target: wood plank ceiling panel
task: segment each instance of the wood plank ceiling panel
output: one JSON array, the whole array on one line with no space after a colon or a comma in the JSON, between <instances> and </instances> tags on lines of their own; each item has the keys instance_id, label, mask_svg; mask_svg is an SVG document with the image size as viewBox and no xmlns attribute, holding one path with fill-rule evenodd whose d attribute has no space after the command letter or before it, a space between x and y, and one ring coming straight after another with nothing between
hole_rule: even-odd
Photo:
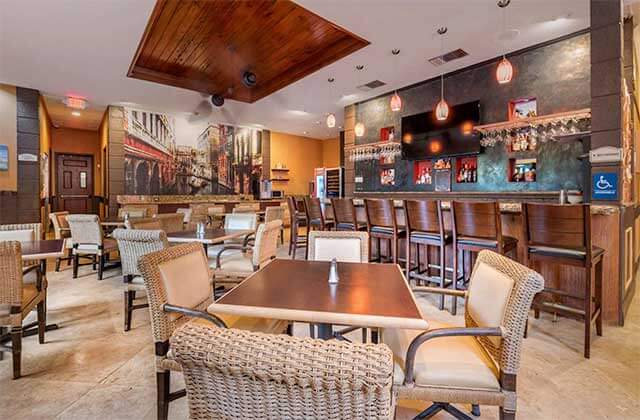
<instances>
[{"instance_id":1,"label":"wood plank ceiling panel","mask_svg":"<svg viewBox=\"0 0 640 420\"><path fill-rule=\"evenodd\" d=\"M366 46L370 43L289 0L218 0L202 1L158 0L155 6L128 72L129 77L170 85L251 103L268 95ZM248 88L241 82L244 71L252 71L257 77L257 85Z\"/></svg>"}]
</instances>

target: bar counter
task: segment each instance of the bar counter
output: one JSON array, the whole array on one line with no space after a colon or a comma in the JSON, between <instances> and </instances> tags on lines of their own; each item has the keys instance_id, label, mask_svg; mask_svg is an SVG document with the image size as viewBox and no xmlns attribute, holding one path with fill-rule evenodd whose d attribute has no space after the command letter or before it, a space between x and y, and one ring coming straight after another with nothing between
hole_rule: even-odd
<instances>
[{"instance_id":1,"label":"bar counter","mask_svg":"<svg viewBox=\"0 0 640 420\"><path fill-rule=\"evenodd\" d=\"M612 205L591 205L591 225L592 245L602 248L606 251L603 262L603 305L604 319L611 323L622 325L623 321L623 308L626 294L624 278L621 274L620 249L620 207ZM573 267L544 263L540 263L537 268L544 277L547 286L564 290L576 296L582 295L584 286L584 271ZM523 244L522 202L527 201L515 202L508 198L505 202L499 201L503 234L518 239L518 261L526 263ZM445 230L451 230L450 201L453 197L448 194L448 200L441 201ZM354 202L357 217L359 221L366 222L366 217L363 198L355 198ZM402 227L405 223L405 217L402 200L394 199L397 222ZM582 301L567 297L562 299L562 303L571 306L580 307ZM328 219L333 216L331 209L330 200L325 200L325 209ZM404 258L405 245L402 239L399 248L399 255ZM431 261L436 261L437 250L432 249L429 256ZM447 265L451 267L451 259L452 251L447 249ZM383 253L387 253L387 247L384 241L381 245ZM378 252L374 242L372 252ZM372 198L381 198L374 193ZM414 195L410 198L418 199ZM471 266L467 265L467 271ZM545 200L552 203L550 199Z\"/></svg>"}]
</instances>

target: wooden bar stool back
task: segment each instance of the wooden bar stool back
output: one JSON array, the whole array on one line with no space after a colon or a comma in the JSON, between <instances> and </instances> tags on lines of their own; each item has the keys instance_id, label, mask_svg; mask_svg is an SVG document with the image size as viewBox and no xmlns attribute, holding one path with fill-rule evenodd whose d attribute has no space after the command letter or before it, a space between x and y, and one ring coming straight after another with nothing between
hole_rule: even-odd
<instances>
[{"instance_id":1,"label":"wooden bar stool back","mask_svg":"<svg viewBox=\"0 0 640 420\"><path fill-rule=\"evenodd\" d=\"M336 230L341 231L345 231L366 230L367 228L366 223L358 222L357 219L356 210L352 199L342 198L338 199L332 198L331 202L334 215L334 219L336 224Z\"/></svg>"},{"instance_id":2,"label":"wooden bar stool back","mask_svg":"<svg viewBox=\"0 0 640 420\"><path fill-rule=\"evenodd\" d=\"M392 255L388 255L386 259L390 259L397 264L398 260L398 251L399 239L405 237L406 231L398 227L397 222L394 204L393 200L383 199L364 199L367 218L367 231L369 232L370 240L377 239L378 257L370 260L375 261L382 261L381 244L382 239L389 241L389 248ZM372 243L369 247L371 255Z\"/></svg>"},{"instance_id":3,"label":"wooden bar stool back","mask_svg":"<svg viewBox=\"0 0 640 420\"><path fill-rule=\"evenodd\" d=\"M304 207L309 228L309 230L313 229L322 230L329 230L333 225L333 221L325 220L321 204L320 199L316 197L304 197Z\"/></svg>"},{"instance_id":4,"label":"wooden bar stool back","mask_svg":"<svg viewBox=\"0 0 640 420\"><path fill-rule=\"evenodd\" d=\"M605 251L601 248L593 246L591 242L591 214L589 205L569 205L535 204L525 203L523 207L525 253L529 267L534 268L538 261L581 267L585 269L584 292L582 296L576 296L562 289L562 279L557 279L556 288L545 287L544 291L538 295L533 305L536 317L543 311L570 317L584 322L584 358L590 358L591 329L595 322L597 335L602 336L602 291L603 259ZM581 301L583 308L579 309L567 305L566 299ZM595 267L595 277L593 272Z\"/></svg>"},{"instance_id":5,"label":"wooden bar stool back","mask_svg":"<svg viewBox=\"0 0 640 420\"><path fill-rule=\"evenodd\" d=\"M503 235L499 203L490 201L486 202L451 201L453 241L454 251L453 257L454 289L458 289L458 267L462 268L462 289L467 281L466 277L464 260L465 252L471 260L472 255L486 249L491 250L503 255L511 253L514 258L517 252L517 238ZM457 313L457 298L452 297L452 315ZM462 252L463 261L459 261L458 252Z\"/></svg>"},{"instance_id":6,"label":"wooden bar stool back","mask_svg":"<svg viewBox=\"0 0 640 420\"><path fill-rule=\"evenodd\" d=\"M446 287L446 269L445 265L446 245L452 242L452 234L444 230L443 217L440 202L436 200L405 200L404 205L407 236L406 247L406 262L405 266L407 280L414 278L423 281L438 283L441 288ZM429 246L435 246L438 250L439 264L430 264L429 257ZM424 247L425 262L423 271L420 260L420 246ZM411 244L415 245L415 267L411 263ZM431 277L431 268L437 268L439 273L437 278ZM444 295L440 294L440 309L444 309Z\"/></svg>"},{"instance_id":7,"label":"wooden bar stool back","mask_svg":"<svg viewBox=\"0 0 640 420\"><path fill-rule=\"evenodd\" d=\"M299 247L303 248L307 248L307 235L300 235L299 229L301 226L306 227L307 225L305 215L298 210L298 204L295 198L291 196L287 196L287 203L289 211L290 225L289 255L295 260L297 250Z\"/></svg>"}]
</instances>

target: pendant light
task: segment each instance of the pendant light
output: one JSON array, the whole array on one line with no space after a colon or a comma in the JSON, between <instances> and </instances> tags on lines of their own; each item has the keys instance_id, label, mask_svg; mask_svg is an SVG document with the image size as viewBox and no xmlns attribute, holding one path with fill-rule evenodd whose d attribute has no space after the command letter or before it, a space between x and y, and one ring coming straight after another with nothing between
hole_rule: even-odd
<instances>
[{"instance_id":1,"label":"pendant light","mask_svg":"<svg viewBox=\"0 0 640 420\"><path fill-rule=\"evenodd\" d=\"M390 100L390 107L391 111L395 112L399 112L401 110L402 106L402 101L396 90ZM400 49L393 49L392 52L393 55L396 56L400 53Z\"/></svg>"},{"instance_id":2,"label":"pendant light","mask_svg":"<svg viewBox=\"0 0 640 420\"><path fill-rule=\"evenodd\" d=\"M357 122L354 127L354 132L356 137L360 137L364 136L365 132L365 127L363 123L361 122ZM357 71L361 73L364 68L364 65L357 65L356 68ZM360 78L360 76L358 76L358 81Z\"/></svg>"},{"instance_id":3,"label":"pendant light","mask_svg":"<svg viewBox=\"0 0 640 420\"><path fill-rule=\"evenodd\" d=\"M437 104L435 110L435 116L438 121L444 121L448 119L449 113L449 107L448 103L444 100L444 73L441 73L441 96L440 100ZM444 55L444 36L447 32L447 27L440 27L437 31L441 38L441 56Z\"/></svg>"},{"instance_id":4,"label":"pendant light","mask_svg":"<svg viewBox=\"0 0 640 420\"><path fill-rule=\"evenodd\" d=\"M506 53L503 53L503 58L499 63L496 70L496 78L499 84L506 84L510 82L513 77L514 71L513 67L511 63L506 57ZM497 4L502 10L502 32L504 37L506 33L506 7L510 4L511 0L498 0ZM507 49L503 47L505 50Z\"/></svg>"},{"instance_id":5,"label":"pendant light","mask_svg":"<svg viewBox=\"0 0 640 420\"><path fill-rule=\"evenodd\" d=\"M326 118L326 124L328 128L334 128L336 124L336 118L334 113L329 113ZM330 85L330 92L334 91L333 90L332 87L335 80L333 77L327 78Z\"/></svg>"}]
</instances>

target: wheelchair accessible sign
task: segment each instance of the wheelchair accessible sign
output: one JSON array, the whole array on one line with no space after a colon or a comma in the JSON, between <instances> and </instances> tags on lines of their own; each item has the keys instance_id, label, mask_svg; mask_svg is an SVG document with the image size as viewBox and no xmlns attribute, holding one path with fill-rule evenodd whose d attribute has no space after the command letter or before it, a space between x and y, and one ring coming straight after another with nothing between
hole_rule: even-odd
<instances>
[{"instance_id":1,"label":"wheelchair accessible sign","mask_svg":"<svg viewBox=\"0 0 640 420\"><path fill-rule=\"evenodd\" d=\"M602 173L596 173L592 174L592 199L597 200L618 200L618 173L604 172Z\"/></svg>"}]
</instances>

